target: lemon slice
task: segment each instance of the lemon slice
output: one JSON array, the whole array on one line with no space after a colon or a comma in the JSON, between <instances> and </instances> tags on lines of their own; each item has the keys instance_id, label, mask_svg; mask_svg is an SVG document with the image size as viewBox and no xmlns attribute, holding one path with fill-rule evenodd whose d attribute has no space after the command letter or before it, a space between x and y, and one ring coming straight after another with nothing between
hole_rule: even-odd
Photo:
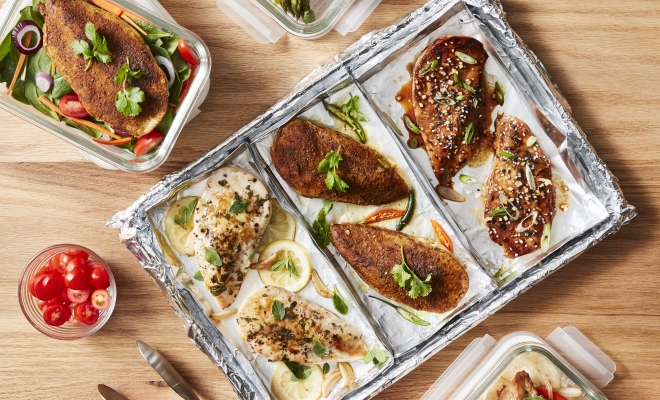
<instances>
[{"instance_id":1,"label":"lemon slice","mask_svg":"<svg viewBox=\"0 0 660 400\"><path fill-rule=\"evenodd\" d=\"M186 243L194 225L193 220L194 212L187 224L183 227L175 223L173 219L180 219L182 211L193 201L197 198L194 196L188 196L180 199L171 204L165 216L165 232L170 243L175 250L181 254L185 254L186 247Z\"/></svg>"},{"instance_id":2,"label":"lemon slice","mask_svg":"<svg viewBox=\"0 0 660 400\"><path fill-rule=\"evenodd\" d=\"M291 272L288 268L283 268L273 272L272 268L259 270L259 275L262 281L266 285L273 285L282 287L292 292L297 292L303 289L311 279L312 268L308 253L305 248L296 242L289 240L278 240L268 245L259 255L259 262L263 261L277 253L277 261L291 260L296 271L297 275Z\"/></svg>"},{"instance_id":3,"label":"lemon slice","mask_svg":"<svg viewBox=\"0 0 660 400\"><path fill-rule=\"evenodd\" d=\"M272 208L270 221L262 238L259 246L256 252L258 253L262 252L265 247L271 243L278 240L292 240L295 238L296 228L296 222L293 216L288 212L282 208L277 200L271 199Z\"/></svg>"},{"instance_id":4,"label":"lemon slice","mask_svg":"<svg viewBox=\"0 0 660 400\"><path fill-rule=\"evenodd\" d=\"M284 362L280 362L277 366L271 378L271 389L277 400L318 400L321 396L322 392L323 374L321 368L317 365L308 365L311 369L311 373L309 377L301 381L291 381L293 375Z\"/></svg>"}]
</instances>

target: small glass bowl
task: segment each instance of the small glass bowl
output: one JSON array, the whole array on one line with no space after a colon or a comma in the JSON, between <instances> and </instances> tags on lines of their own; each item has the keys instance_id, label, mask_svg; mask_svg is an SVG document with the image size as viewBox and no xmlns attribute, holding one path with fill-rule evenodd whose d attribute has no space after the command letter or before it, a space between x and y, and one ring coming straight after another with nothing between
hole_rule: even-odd
<instances>
[{"instance_id":1,"label":"small glass bowl","mask_svg":"<svg viewBox=\"0 0 660 400\"><path fill-rule=\"evenodd\" d=\"M94 252L84 247L71 244L59 244L47 248L39 252L26 264L19 280L18 293L19 304L26 318L33 327L45 335L60 340L73 340L92 335L100 329L107 322L115 307L117 294L115 279L108 265ZM47 325L37 305L38 298L32 296L28 290L28 283L31 277L43 266L48 265L50 260L55 254L64 253L71 248L83 250L89 254L89 259L100 263L107 270L110 280L110 285L107 290L110 296L110 303L107 309L99 311L99 317L96 323L92 325L73 325L67 322L60 326Z\"/></svg>"}]
</instances>

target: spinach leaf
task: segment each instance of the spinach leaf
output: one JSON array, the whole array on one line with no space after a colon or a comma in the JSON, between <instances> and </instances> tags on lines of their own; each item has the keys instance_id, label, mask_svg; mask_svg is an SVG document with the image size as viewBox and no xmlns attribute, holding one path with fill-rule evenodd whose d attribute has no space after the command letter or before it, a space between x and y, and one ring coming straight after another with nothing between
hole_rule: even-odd
<instances>
[{"instance_id":1,"label":"spinach leaf","mask_svg":"<svg viewBox=\"0 0 660 400\"><path fill-rule=\"evenodd\" d=\"M9 54L12 43L11 33L9 33L0 44L0 62L2 62Z\"/></svg>"},{"instance_id":2,"label":"spinach leaf","mask_svg":"<svg viewBox=\"0 0 660 400\"><path fill-rule=\"evenodd\" d=\"M158 125L157 124L156 130L160 132L164 135L166 135L170 129L173 121L173 115L171 110L168 106L168 108L165 115Z\"/></svg>"},{"instance_id":3,"label":"spinach leaf","mask_svg":"<svg viewBox=\"0 0 660 400\"><path fill-rule=\"evenodd\" d=\"M24 104L31 105L25 96L25 82L20 80L18 80L15 84L15 85L11 93L12 98Z\"/></svg>"},{"instance_id":4,"label":"spinach leaf","mask_svg":"<svg viewBox=\"0 0 660 400\"><path fill-rule=\"evenodd\" d=\"M85 125L82 125L66 117L63 117L63 121L69 126L82 131L87 134L95 138L101 138L104 134L100 132Z\"/></svg>"},{"instance_id":5,"label":"spinach leaf","mask_svg":"<svg viewBox=\"0 0 660 400\"><path fill-rule=\"evenodd\" d=\"M59 99L65 95L74 92L70 85L62 75L58 71L53 78L53 87L50 93L51 99Z\"/></svg>"}]
</instances>

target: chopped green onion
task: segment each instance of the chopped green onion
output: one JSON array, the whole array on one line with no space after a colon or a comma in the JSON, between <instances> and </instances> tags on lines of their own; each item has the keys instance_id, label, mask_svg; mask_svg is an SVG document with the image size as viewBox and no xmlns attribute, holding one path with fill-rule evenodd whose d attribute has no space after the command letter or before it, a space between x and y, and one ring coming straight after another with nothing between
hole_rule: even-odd
<instances>
[{"instance_id":1,"label":"chopped green onion","mask_svg":"<svg viewBox=\"0 0 660 400\"><path fill-rule=\"evenodd\" d=\"M512 263L508 261L504 262L502 266L497 272L494 276L494 278L498 278L502 276L508 271L510 270L513 265L513 263Z\"/></svg>"},{"instance_id":2,"label":"chopped green onion","mask_svg":"<svg viewBox=\"0 0 660 400\"><path fill-rule=\"evenodd\" d=\"M474 126L472 122L471 122L466 129L464 135L464 144L469 145L472 139L474 132Z\"/></svg>"},{"instance_id":3,"label":"chopped green onion","mask_svg":"<svg viewBox=\"0 0 660 400\"><path fill-rule=\"evenodd\" d=\"M462 61L468 64L476 64L477 62L477 60L471 56L462 52L456 51L455 53L458 58Z\"/></svg>"},{"instance_id":4,"label":"chopped green onion","mask_svg":"<svg viewBox=\"0 0 660 400\"><path fill-rule=\"evenodd\" d=\"M504 102L504 93L502 88L498 81L495 84L495 98L497 102L500 106L503 106Z\"/></svg>"},{"instance_id":5,"label":"chopped green onion","mask_svg":"<svg viewBox=\"0 0 660 400\"><path fill-rule=\"evenodd\" d=\"M476 96L473 100L473 108L476 109L478 108L479 99Z\"/></svg>"},{"instance_id":6,"label":"chopped green onion","mask_svg":"<svg viewBox=\"0 0 660 400\"><path fill-rule=\"evenodd\" d=\"M491 210L491 211L488 212L489 215L494 216L506 216L508 215L506 209L502 207Z\"/></svg>"},{"instance_id":7,"label":"chopped green onion","mask_svg":"<svg viewBox=\"0 0 660 400\"><path fill-rule=\"evenodd\" d=\"M404 115L404 122L406 127L412 132L416 134L421 134L421 132L419 129L412 121L407 115Z\"/></svg>"},{"instance_id":8,"label":"chopped green onion","mask_svg":"<svg viewBox=\"0 0 660 400\"><path fill-rule=\"evenodd\" d=\"M541 251L544 253L548 251L550 243L551 223L546 223L541 240Z\"/></svg>"},{"instance_id":9,"label":"chopped green onion","mask_svg":"<svg viewBox=\"0 0 660 400\"><path fill-rule=\"evenodd\" d=\"M422 77L432 71L436 68L438 64L438 60L434 60L429 62L419 71L418 76Z\"/></svg>"},{"instance_id":10,"label":"chopped green onion","mask_svg":"<svg viewBox=\"0 0 660 400\"><path fill-rule=\"evenodd\" d=\"M456 101L458 101L456 102L464 100L468 97L464 95L460 95L456 97L455 100Z\"/></svg>"},{"instance_id":11,"label":"chopped green onion","mask_svg":"<svg viewBox=\"0 0 660 400\"><path fill-rule=\"evenodd\" d=\"M516 230L517 233L521 233L526 231L532 227L536 224L536 220L538 216L538 211L534 210L532 213L527 216L517 225ZM533 220L526 227L525 225L524 227L525 221L530 218Z\"/></svg>"},{"instance_id":12,"label":"chopped green onion","mask_svg":"<svg viewBox=\"0 0 660 400\"><path fill-rule=\"evenodd\" d=\"M530 147L534 145L537 141L537 137L533 135L529 137L526 142L526 145Z\"/></svg>"},{"instance_id":13,"label":"chopped green onion","mask_svg":"<svg viewBox=\"0 0 660 400\"><path fill-rule=\"evenodd\" d=\"M390 167L389 163L388 162L380 158L378 158L378 162L384 167L382 168L389 169Z\"/></svg>"},{"instance_id":14,"label":"chopped green onion","mask_svg":"<svg viewBox=\"0 0 660 400\"><path fill-rule=\"evenodd\" d=\"M438 93L433 99L434 101L438 103L447 105L452 106L456 105L456 101L454 99L447 97L440 96Z\"/></svg>"},{"instance_id":15,"label":"chopped green onion","mask_svg":"<svg viewBox=\"0 0 660 400\"><path fill-rule=\"evenodd\" d=\"M512 154L508 152L504 151L500 151L499 154L499 155L508 159L513 160L515 159L515 156Z\"/></svg>"},{"instance_id":16,"label":"chopped green onion","mask_svg":"<svg viewBox=\"0 0 660 400\"><path fill-rule=\"evenodd\" d=\"M533 173L529 164L526 164L526 177L528 184L532 190L536 191L537 185L536 187L535 177Z\"/></svg>"},{"instance_id":17,"label":"chopped green onion","mask_svg":"<svg viewBox=\"0 0 660 400\"><path fill-rule=\"evenodd\" d=\"M474 184L479 182L477 179L470 176L469 175L461 174L459 177L460 182L464 183L465 184Z\"/></svg>"},{"instance_id":18,"label":"chopped green onion","mask_svg":"<svg viewBox=\"0 0 660 400\"><path fill-rule=\"evenodd\" d=\"M408 147L412 149L415 149L419 148L419 143L417 138L413 137L409 139L407 143Z\"/></svg>"}]
</instances>

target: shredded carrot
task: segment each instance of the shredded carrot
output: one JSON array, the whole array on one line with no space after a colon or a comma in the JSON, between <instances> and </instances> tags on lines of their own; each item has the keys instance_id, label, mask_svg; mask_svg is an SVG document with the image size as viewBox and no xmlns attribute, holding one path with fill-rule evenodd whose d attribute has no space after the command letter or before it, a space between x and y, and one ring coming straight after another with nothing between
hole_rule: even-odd
<instances>
[{"instance_id":1,"label":"shredded carrot","mask_svg":"<svg viewBox=\"0 0 660 400\"><path fill-rule=\"evenodd\" d=\"M105 0L89 0L94 4L107 11L123 19L131 25L135 29L143 35L147 36L147 33L136 24L132 19L137 19L146 22L141 18L137 18L134 14L115 5Z\"/></svg>"},{"instance_id":2,"label":"shredded carrot","mask_svg":"<svg viewBox=\"0 0 660 400\"><path fill-rule=\"evenodd\" d=\"M134 20L138 20L142 22L148 23L150 22L141 17L127 10L123 10L124 14L128 16L132 19Z\"/></svg>"},{"instance_id":3,"label":"shredded carrot","mask_svg":"<svg viewBox=\"0 0 660 400\"><path fill-rule=\"evenodd\" d=\"M125 144L130 143L133 138L131 137L126 137L128 138L123 138L118 140L106 141L105 140L93 139L96 143L107 145L121 145Z\"/></svg>"},{"instance_id":4,"label":"shredded carrot","mask_svg":"<svg viewBox=\"0 0 660 400\"><path fill-rule=\"evenodd\" d=\"M27 55L21 53L15 72L10 85L7 91L7 95L10 94L14 87L21 72L24 63ZM32 35L32 31L30 31L25 35L24 45L28 47Z\"/></svg>"},{"instance_id":5,"label":"shredded carrot","mask_svg":"<svg viewBox=\"0 0 660 400\"><path fill-rule=\"evenodd\" d=\"M431 220L432 227L440 243L446 247L450 252L453 252L453 245L451 240L447 234L438 221L434 220Z\"/></svg>"},{"instance_id":6,"label":"shredded carrot","mask_svg":"<svg viewBox=\"0 0 660 400\"><path fill-rule=\"evenodd\" d=\"M139 32L143 35L147 37L147 33L140 27L127 15L122 15L121 18L128 22L131 25Z\"/></svg>"},{"instance_id":7,"label":"shredded carrot","mask_svg":"<svg viewBox=\"0 0 660 400\"><path fill-rule=\"evenodd\" d=\"M124 139L124 138L99 125L87 120L71 117L64 115L58 106L56 105L47 98L44 95L39 96L39 100L45 105L60 115L70 119L75 122L87 126L118 140Z\"/></svg>"},{"instance_id":8,"label":"shredded carrot","mask_svg":"<svg viewBox=\"0 0 660 400\"><path fill-rule=\"evenodd\" d=\"M51 76L54 76L56 72L56 68L53 62L51 60Z\"/></svg>"}]
</instances>

